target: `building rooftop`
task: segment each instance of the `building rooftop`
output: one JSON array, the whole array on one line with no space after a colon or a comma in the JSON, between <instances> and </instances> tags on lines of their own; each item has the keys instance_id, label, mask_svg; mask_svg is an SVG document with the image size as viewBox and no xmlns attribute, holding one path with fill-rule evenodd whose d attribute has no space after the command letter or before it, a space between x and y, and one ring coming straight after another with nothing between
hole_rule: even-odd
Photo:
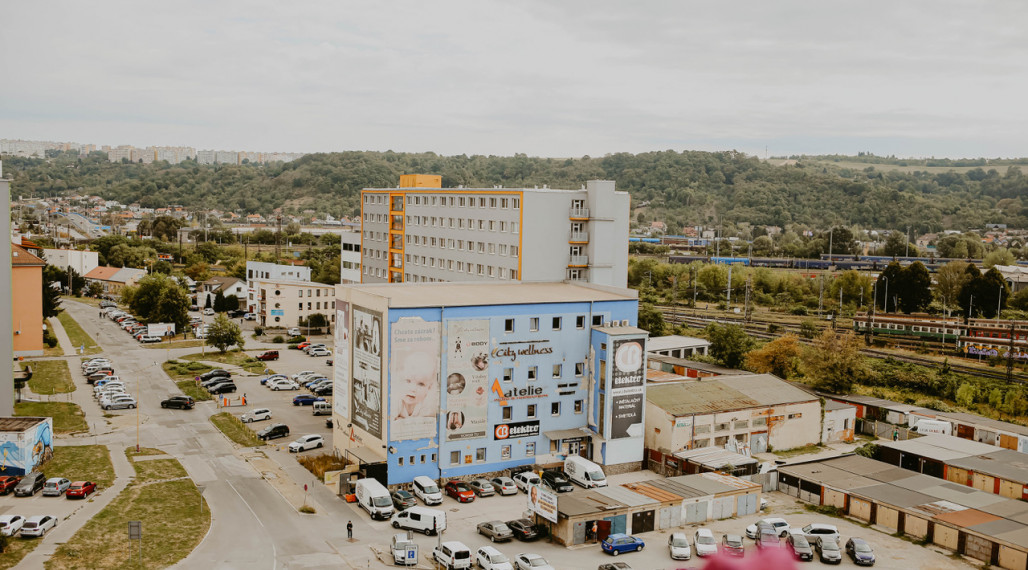
<instances>
[{"instance_id":1,"label":"building rooftop","mask_svg":"<svg viewBox=\"0 0 1028 570\"><path fill-rule=\"evenodd\" d=\"M997 447L992 445L952 436L941 434L933 434L908 440L895 441L884 440L877 442L879 446L917 455L928 458L946 462L954 459L989 453L997 451Z\"/></svg>"},{"instance_id":2,"label":"building rooftop","mask_svg":"<svg viewBox=\"0 0 1028 570\"><path fill-rule=\"evenodd\" d=\"M680 348L697 348L709 346L710 342L705 339L675 335L669 335L658 337L650 337L647 342L647 351L653 351L668 350Z\"/></svg>"},{"instance_id":3,"label":"building rooftop","mask_svg":"<svg viewBox=\"0 0 1028 570\"><path fill-rule=\"evenodd\" d=\"M634 301L638 298L635 290L610 287L581 283L527 283L505 282L501 283L453 282L420 283L348 285L342 288L388 299L389 306L396 308L410 307L500 305L602 301Z\"/></svg>"},{"instance_id":4,"label":"building rooftop","mask_svg":"<svg viewBox=\"0 0 1028 570\"><path fill-rule=\"evenodd\" d=\"M23 247L12 243L11 246L11 257L13 266L45 266L46 262Z\"/></svg>"},{"instance_id":5,"label":"building rooftop","mask_svg":"<svg viewBox=\"0 0 1028 570\"><path fill-rule=\"evenodd\" d=\"M647 401L675 416L692 415L793 403L816 401L816 397L772 375L766 374L745 374L691 379L680 382L650 385L646 392Z\"/></svg>"},{"instance_id":6,"label":"building rooftop","mask_svg":"<svg viewBox=\"0 0 1028 570\"><path fill-rule=\"evenodd\" d=\"M0 432L19 432L30 428L46 420L46 418L40 417L0 417Z\"/></svg>"}]
</instances>

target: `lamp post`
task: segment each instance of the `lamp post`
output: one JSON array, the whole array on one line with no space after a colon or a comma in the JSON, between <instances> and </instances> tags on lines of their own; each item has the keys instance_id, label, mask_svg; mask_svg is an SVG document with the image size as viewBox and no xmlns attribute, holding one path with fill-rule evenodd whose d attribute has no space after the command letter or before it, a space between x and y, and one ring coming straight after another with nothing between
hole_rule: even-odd
<instances>
[{"instance_id":1,"label":"lamp post","mask_svg":"<svg viewBox=\"0 0 1028 570\"><path fill-rule=\"evenodd\" d=\"M883 311L886 313L888 312L887 308L888 298L888 277L883 275L881 278L885 280L884 303Z\"/></svg>"}]
</instances>

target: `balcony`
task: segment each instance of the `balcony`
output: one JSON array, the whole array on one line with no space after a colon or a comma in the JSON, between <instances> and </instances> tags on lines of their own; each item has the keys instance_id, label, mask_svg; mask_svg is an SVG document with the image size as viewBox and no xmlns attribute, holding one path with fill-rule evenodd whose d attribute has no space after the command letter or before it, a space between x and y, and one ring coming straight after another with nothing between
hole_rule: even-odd
<instances>
[{"instance_id":1,"label":"balcony","mask_svg":"<svg viewBox=\"0 0 1028 570\"><path fill-rule=\"evenodd\" d=\"M589 233L582 231L571 231L569 238L569 243L588 243L589 239Z\"/></svg>"},{"instance_id":2,"label":"balcony","mask_svg":"<svg viewBox=\"0 0 1028 570\"><path fill-rule=\"evenodd\" d=\"M569 281L588 281L588 276L587 269L581 268L570 268L566 270L566 279Z\"/></svg>"},{"instance_id":3,"label":"balcony","mask_svg":"<svg viewBox=\"0 0 1028 570\"><path fill-rule=\"evenodd\" d=\"M569 212L569 217L572 219L579 219L586 220L590 218L590 213L588 208L571 208Z\"/></svg>"},{"instance_id":4,"label":"balcony","mask_svg":"<svg viewBox=\"0 0 1028 570\"><path fill-rule=\"evenodd\" d=\"M570 257L568 265L571 267L587 267L589 258L583 255L574 256L574 255Z\"/></svg>"}]
</instances>

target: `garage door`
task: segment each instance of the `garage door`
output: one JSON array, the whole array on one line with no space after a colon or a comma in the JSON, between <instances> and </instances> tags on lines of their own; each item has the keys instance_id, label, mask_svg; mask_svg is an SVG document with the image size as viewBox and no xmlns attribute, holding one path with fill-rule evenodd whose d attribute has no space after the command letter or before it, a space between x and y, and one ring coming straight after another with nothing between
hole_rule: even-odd
<instances>
[{"instance_id":1,"label":"garage door","mask_svg":"<svg viewBox=\"0 0 1028 570\"><path fill-rule=\"evenodd\" d=\"M632 535L652 531L654 530L654 523L655 513L651 509L650 511L637 512L632 514Z\"/></svg>"},{"instance_id":2,"label":"garage door","mask_svg":"<svg viewBox=\"0 0 1028 570\"><path fill-rule=\"evenodd\" d=\"M685 524L696 523L701 523L707 520L708 503L701 501L702 502L691 503L686 505L685 518Z\"/></svg>"},{"instance_id":3,"label":"garage door","mask_svg":"<svg viewBox=\"0 0 1028 570\"><path fill-rule=\"evenodd\" d=\"M585 543L586 529L586 525L585 521L579 521L574 523L573 528L572 544L581 544Z\"/></svg>"},{"instance_id":4,"label":"garage door","mask_svg":"<svg viewBox=\"0 0 1028 570\"><path fill-rule=\"evenodd\" d=\"M603 519L611 522L611 527L610 531L612 534L617 533L626 533L626 528L627 520L626 515L617 515L619 516L607 517Z\"/></svg>"},{"instance_id":5,"label":"garage door","mask_svg":"<svg viewBox=\"0 0 1028 570\"><path fill-rule=\"evenodd\" d=\"M746 494L738 497L737 508L737 516L743 516L756 513L759 507L758 495L754 494Z\"/></svg>"},{"instance_id":6,"label":"garage door","mask_svg":"<svg viewBox=\"0 0 1028 570\"><path fill-rule=\"evenodd\" d=\"M733 517L734 497L723 497L721 498L715 498L712 502L712 519L717 520Z\"/></svg>"},{"instance_id":7,"label":"garage door","mask_svg":"<svg viewBox=\"0 0 1028 570\"><path fill-rule=\"evenodd\" d=\"M660 508L660 517L659 528L662 529L674 528L682 526L682 509L677 506L673 507Z\"/></svg>"}]
</instances>

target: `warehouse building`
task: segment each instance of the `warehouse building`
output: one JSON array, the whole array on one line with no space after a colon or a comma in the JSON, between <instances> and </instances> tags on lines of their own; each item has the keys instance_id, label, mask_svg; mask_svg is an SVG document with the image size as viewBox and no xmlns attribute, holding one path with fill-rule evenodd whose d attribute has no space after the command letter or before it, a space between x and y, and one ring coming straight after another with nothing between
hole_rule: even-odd
<instances>
[{"instance_id":1,"label":"warehouse building","mask_svg":"<svg viewBox=\"0 0 1028 570\"><path fill-rule=\"evenodd\" d=\"M604 466L607 474L641 469L643 457L645 344L648 333L635 327L638 301L634 290L579 283L421 283L341 286L336 311L333 445L339 453L359 460L365 473L389 485L405 484L422 475L435 479L504 473L521 467L556 463L569 455L582 455Z\"/></svg>"}]
</instances>

